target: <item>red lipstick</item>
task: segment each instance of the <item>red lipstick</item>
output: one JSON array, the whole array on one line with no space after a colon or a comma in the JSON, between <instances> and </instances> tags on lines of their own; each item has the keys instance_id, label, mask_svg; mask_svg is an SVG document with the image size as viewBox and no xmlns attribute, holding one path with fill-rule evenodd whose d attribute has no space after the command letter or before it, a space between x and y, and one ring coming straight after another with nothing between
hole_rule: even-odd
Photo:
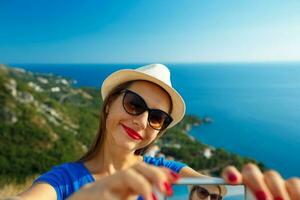
<instances>
[{"instance_id":1,"label":"red lipstick","mask_svg":"<svg viewBox=\"0 0 300 200\"><path fill-rule=\"evenodd\" d=\"M121 124L123 128L130 137L135 140L141 140L143 139L141 135L134 130L122 124Z\"/></svg>"}]
</instances>

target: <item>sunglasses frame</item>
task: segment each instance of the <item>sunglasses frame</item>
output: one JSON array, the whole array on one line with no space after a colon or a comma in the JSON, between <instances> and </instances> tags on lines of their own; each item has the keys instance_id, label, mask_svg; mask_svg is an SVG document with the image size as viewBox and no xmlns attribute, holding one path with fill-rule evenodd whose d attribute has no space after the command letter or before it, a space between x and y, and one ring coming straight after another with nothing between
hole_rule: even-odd
<instances>
[{"instance_id":1,"label":"sunglasses frame","mask_svg":"<svg viewBox=\"0 0 300 200\"><path fill-rule=\"evenodd\" d=\"M221 195L213 193L211 193L206 189L200 186L197 186L197 187L196 191L199 198L201 199L199 192L200 193L199 189L200 190L204 191L208 194L203 198L207 198L209 195L211 200L212 199L212 195L216 195L217 197L217 199L215 200L222 200L223 198Z\"/></svg>"},{"instance_id":2,"label":"sunglasses frame","mask_svg":"<svg viewBox=\"0 0 300 200\"><path fill-rule=\"evenodd\" d=\"M161 131L165 129L172 123L173 119L169 114L159 109L150 109L143 98L138 94L128 89L125 89L120 92L120 93L124 93L122 103L124 110L129 114L135 116L137 116L145 112L146 111L148 111L148 117L147 119L149 126L155 130ZM125 102L126 95L128 94L129 93L136 95L142 101L143 105L143 112L135 114L130 112L126 109ZM150 116L152 111L159 111L165 114L166 116L165 120L164 120L163 124L160 128L156 128L151 125L150 120Z\"/></svg>"}]
</instances>

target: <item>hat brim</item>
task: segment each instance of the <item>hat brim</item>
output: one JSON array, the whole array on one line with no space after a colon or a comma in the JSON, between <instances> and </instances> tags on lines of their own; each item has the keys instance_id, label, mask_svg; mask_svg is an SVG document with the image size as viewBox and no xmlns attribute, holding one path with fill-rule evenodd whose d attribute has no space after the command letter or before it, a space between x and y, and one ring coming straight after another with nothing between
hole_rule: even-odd
<instances>
[{"instance_id":1,"label":"hat brim","mask_svg":"<svg viewBox=\"0 0 300 200\"><path fill-rule=\"evenodd\" d=\"M182 97L180 95L176 90L168 85L162 81L153 77L153 76L140 72L130 69L124 69L113 73L105 79L101 87L101 94L103 101L111 91L117 86L121 84L129 81L142 80L148 81L156 84L163 88L170 96L172 101L172 105L173 105L171 114L170 114L173 119L172 123L168 126L169 129L181 121L184 116L185 110L185 104Z\"/></svg>"}]
</instances>

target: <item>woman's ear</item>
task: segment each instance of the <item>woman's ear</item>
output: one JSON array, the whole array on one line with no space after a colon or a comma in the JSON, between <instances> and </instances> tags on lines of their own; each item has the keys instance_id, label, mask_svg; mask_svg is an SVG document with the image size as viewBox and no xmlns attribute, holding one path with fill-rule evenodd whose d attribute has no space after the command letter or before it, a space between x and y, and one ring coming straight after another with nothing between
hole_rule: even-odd
<instances>
[{"instance_id":1,"label":"woman's ear","mask_svg":"<svg viewBox=\"0 0 300 200\"><path fill-rule=\"evenodd\" d=\"M105 113L108 114L109 110L109 104L107 104L105 108Z\"/></svg>"}]
</instances>

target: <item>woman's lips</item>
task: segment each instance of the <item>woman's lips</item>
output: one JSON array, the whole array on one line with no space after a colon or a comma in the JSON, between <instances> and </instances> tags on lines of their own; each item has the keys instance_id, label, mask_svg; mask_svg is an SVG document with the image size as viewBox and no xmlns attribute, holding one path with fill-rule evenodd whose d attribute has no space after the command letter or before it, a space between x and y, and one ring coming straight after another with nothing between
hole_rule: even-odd
<instances>
[{"instance_id":1,"label":"woman's lips","mask_svg":"<svg viewBox=\"0 0 300 200\"><path fill-rule=\"evenodd\" d=\"M122 124L121 124L123 128L130 137L135 140L142 140L143 139L142 136L132 129Z\"/></svg>"}]
</instances>

